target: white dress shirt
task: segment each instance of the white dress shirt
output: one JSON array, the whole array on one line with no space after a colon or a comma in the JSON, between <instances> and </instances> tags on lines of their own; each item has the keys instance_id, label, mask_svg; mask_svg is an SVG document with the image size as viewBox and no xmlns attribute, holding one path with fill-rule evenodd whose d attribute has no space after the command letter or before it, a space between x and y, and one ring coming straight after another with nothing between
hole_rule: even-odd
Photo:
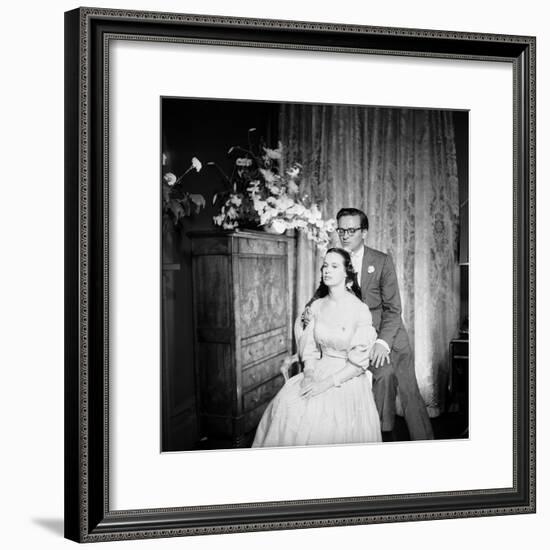
<instances>
[{"instance_id":1,"label":"white dress shirt","mask_svg":"<svg viewBox=\"0 0 550 550\"><path fill-rule=\"evenodd\" d=\"M354 269L357 274L357 282L359 286L361 286L361 282L362 266L364 254L364 246L361 246L357 251L351 252L351 258L352 264Z\"/></svg>"}]
</instances>

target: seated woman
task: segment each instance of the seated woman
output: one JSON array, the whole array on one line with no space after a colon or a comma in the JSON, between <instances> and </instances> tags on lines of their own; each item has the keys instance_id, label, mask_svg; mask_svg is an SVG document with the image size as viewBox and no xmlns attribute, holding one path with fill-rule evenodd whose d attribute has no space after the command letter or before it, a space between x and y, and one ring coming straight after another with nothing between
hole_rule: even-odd
<instances>
[{"instance_id":1,"label":"seated woman","mask_svg":"<svg viewBox=\"0 0 550 550\"><path fill-rule=\"evenodd\" d=\"M369 352L377 337L368 307L360 299L360 291L348 252L339 248L332 248L327 251L321 271L322 277L320 285L310 303L311 318L297 341L300 356L305 366L303 372L289 379L265 410L258 426L252 447L264 447L360 443L381 441L380 423L372 392L370 373L365 372L369 365Z\"/></svg>"}]
</instances>

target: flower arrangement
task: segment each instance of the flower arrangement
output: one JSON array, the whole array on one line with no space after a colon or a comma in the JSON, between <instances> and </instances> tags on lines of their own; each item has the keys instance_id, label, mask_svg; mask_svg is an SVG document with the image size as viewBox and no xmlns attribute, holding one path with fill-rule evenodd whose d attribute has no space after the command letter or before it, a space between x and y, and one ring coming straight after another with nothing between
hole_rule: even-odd
<instances>
[{"instance_id":1,"label":"flower arrangement","mask_svg":"<svg viewBox=\"0 0 550 550\"><path fill-rule=\"evenodd\" d=\"M310 200L307 194L300 195L300 182L302 175L302 165L295 163L281 174L280 166L282 157L283 145L279 141L277 149L271 149L260 143L261 154L255 154L250 144L248 150L239 146L229 148L228 155L234 158L233 170L230 178L214 163L209 163L217 168L227 183L228 189L214 196L213 203L221 202L220 213L212 219L215 224L225 229L248 228L256 228L261 227L270 232L283 234L287 229L296 229L304 232L309 240L313 241L319 249L326 249L330 241L329 234L335 230L335 220L324 221L317 205ZM249 144L251 132L256 130L252 127L249 131Z\"/></svg>"},{"instance_id":2,"label":"flower arrangement","mask_svg":"<svg viewBox=\"0 0 550 550\"><path fill-rule=\"evenodd\" d=\"M202 163L195 157L193 157L190 165L184 173L178 177L171 172L167 172L163 175L162 182L162 191L163 211L166 223L170 218L174 225L178 226L181 220L185 217L190 216L193 212L198 213L201 208L205 206L205 198L200 194L195 194L187 192L184 188L183 179L186 175L193 171L200 172L202 168ZM163 154L163 165L167 157Z\"/></svg>"}]
</instances>

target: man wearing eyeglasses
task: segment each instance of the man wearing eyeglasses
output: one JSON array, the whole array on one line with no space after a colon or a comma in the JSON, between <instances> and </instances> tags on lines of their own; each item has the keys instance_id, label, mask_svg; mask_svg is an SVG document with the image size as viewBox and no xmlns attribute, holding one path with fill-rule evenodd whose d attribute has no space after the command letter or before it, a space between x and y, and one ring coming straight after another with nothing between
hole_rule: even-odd
<instances>
[{"instance_id":1,"label":"man wearing eyeglasses","mask_svg":"<svg viewBox=\"0 0 550 550\"><path fill-rule=\"evenodd\" d=\"M385 440L391 439L395 418L395 402L397 387L411 440L433 439L433 432L425 405L419 391L414 368L414 360L408 337L401 315L401 303L396 272L391 257L383 252L367 247L364 243L369 228L368 219L365 213L355 208L342 208L337 215L337 232L343 248L351 254L352 261L362 293L362 299L368 306L372 315L373 325L378 334L378 338L371 351L371 364L370 369L373 374L373 391L380 418Z\"/></svg>"}]
</instances>

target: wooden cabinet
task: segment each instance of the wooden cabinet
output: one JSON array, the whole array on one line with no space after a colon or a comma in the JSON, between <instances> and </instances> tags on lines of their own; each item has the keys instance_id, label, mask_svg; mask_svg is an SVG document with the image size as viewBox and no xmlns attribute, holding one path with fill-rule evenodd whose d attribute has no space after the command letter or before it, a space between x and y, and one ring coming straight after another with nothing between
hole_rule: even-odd
<instances>
[{"instance_id":1,"label":"wooden cabinet","mask_svg":"<svg viewBox=\"0 0 550 550\"><path fill-rule=\"evenodd\" d=\"M291 353L291 313L290 254L293 243L292 237L267 234L259 231L236 232L195 232L190 234L192 241L192 261L195 334L194 349L201 436L226 442L235 447L247 445L266 406L284 383L280 368L285 357Z\"/></svg>"}]
</instances>

